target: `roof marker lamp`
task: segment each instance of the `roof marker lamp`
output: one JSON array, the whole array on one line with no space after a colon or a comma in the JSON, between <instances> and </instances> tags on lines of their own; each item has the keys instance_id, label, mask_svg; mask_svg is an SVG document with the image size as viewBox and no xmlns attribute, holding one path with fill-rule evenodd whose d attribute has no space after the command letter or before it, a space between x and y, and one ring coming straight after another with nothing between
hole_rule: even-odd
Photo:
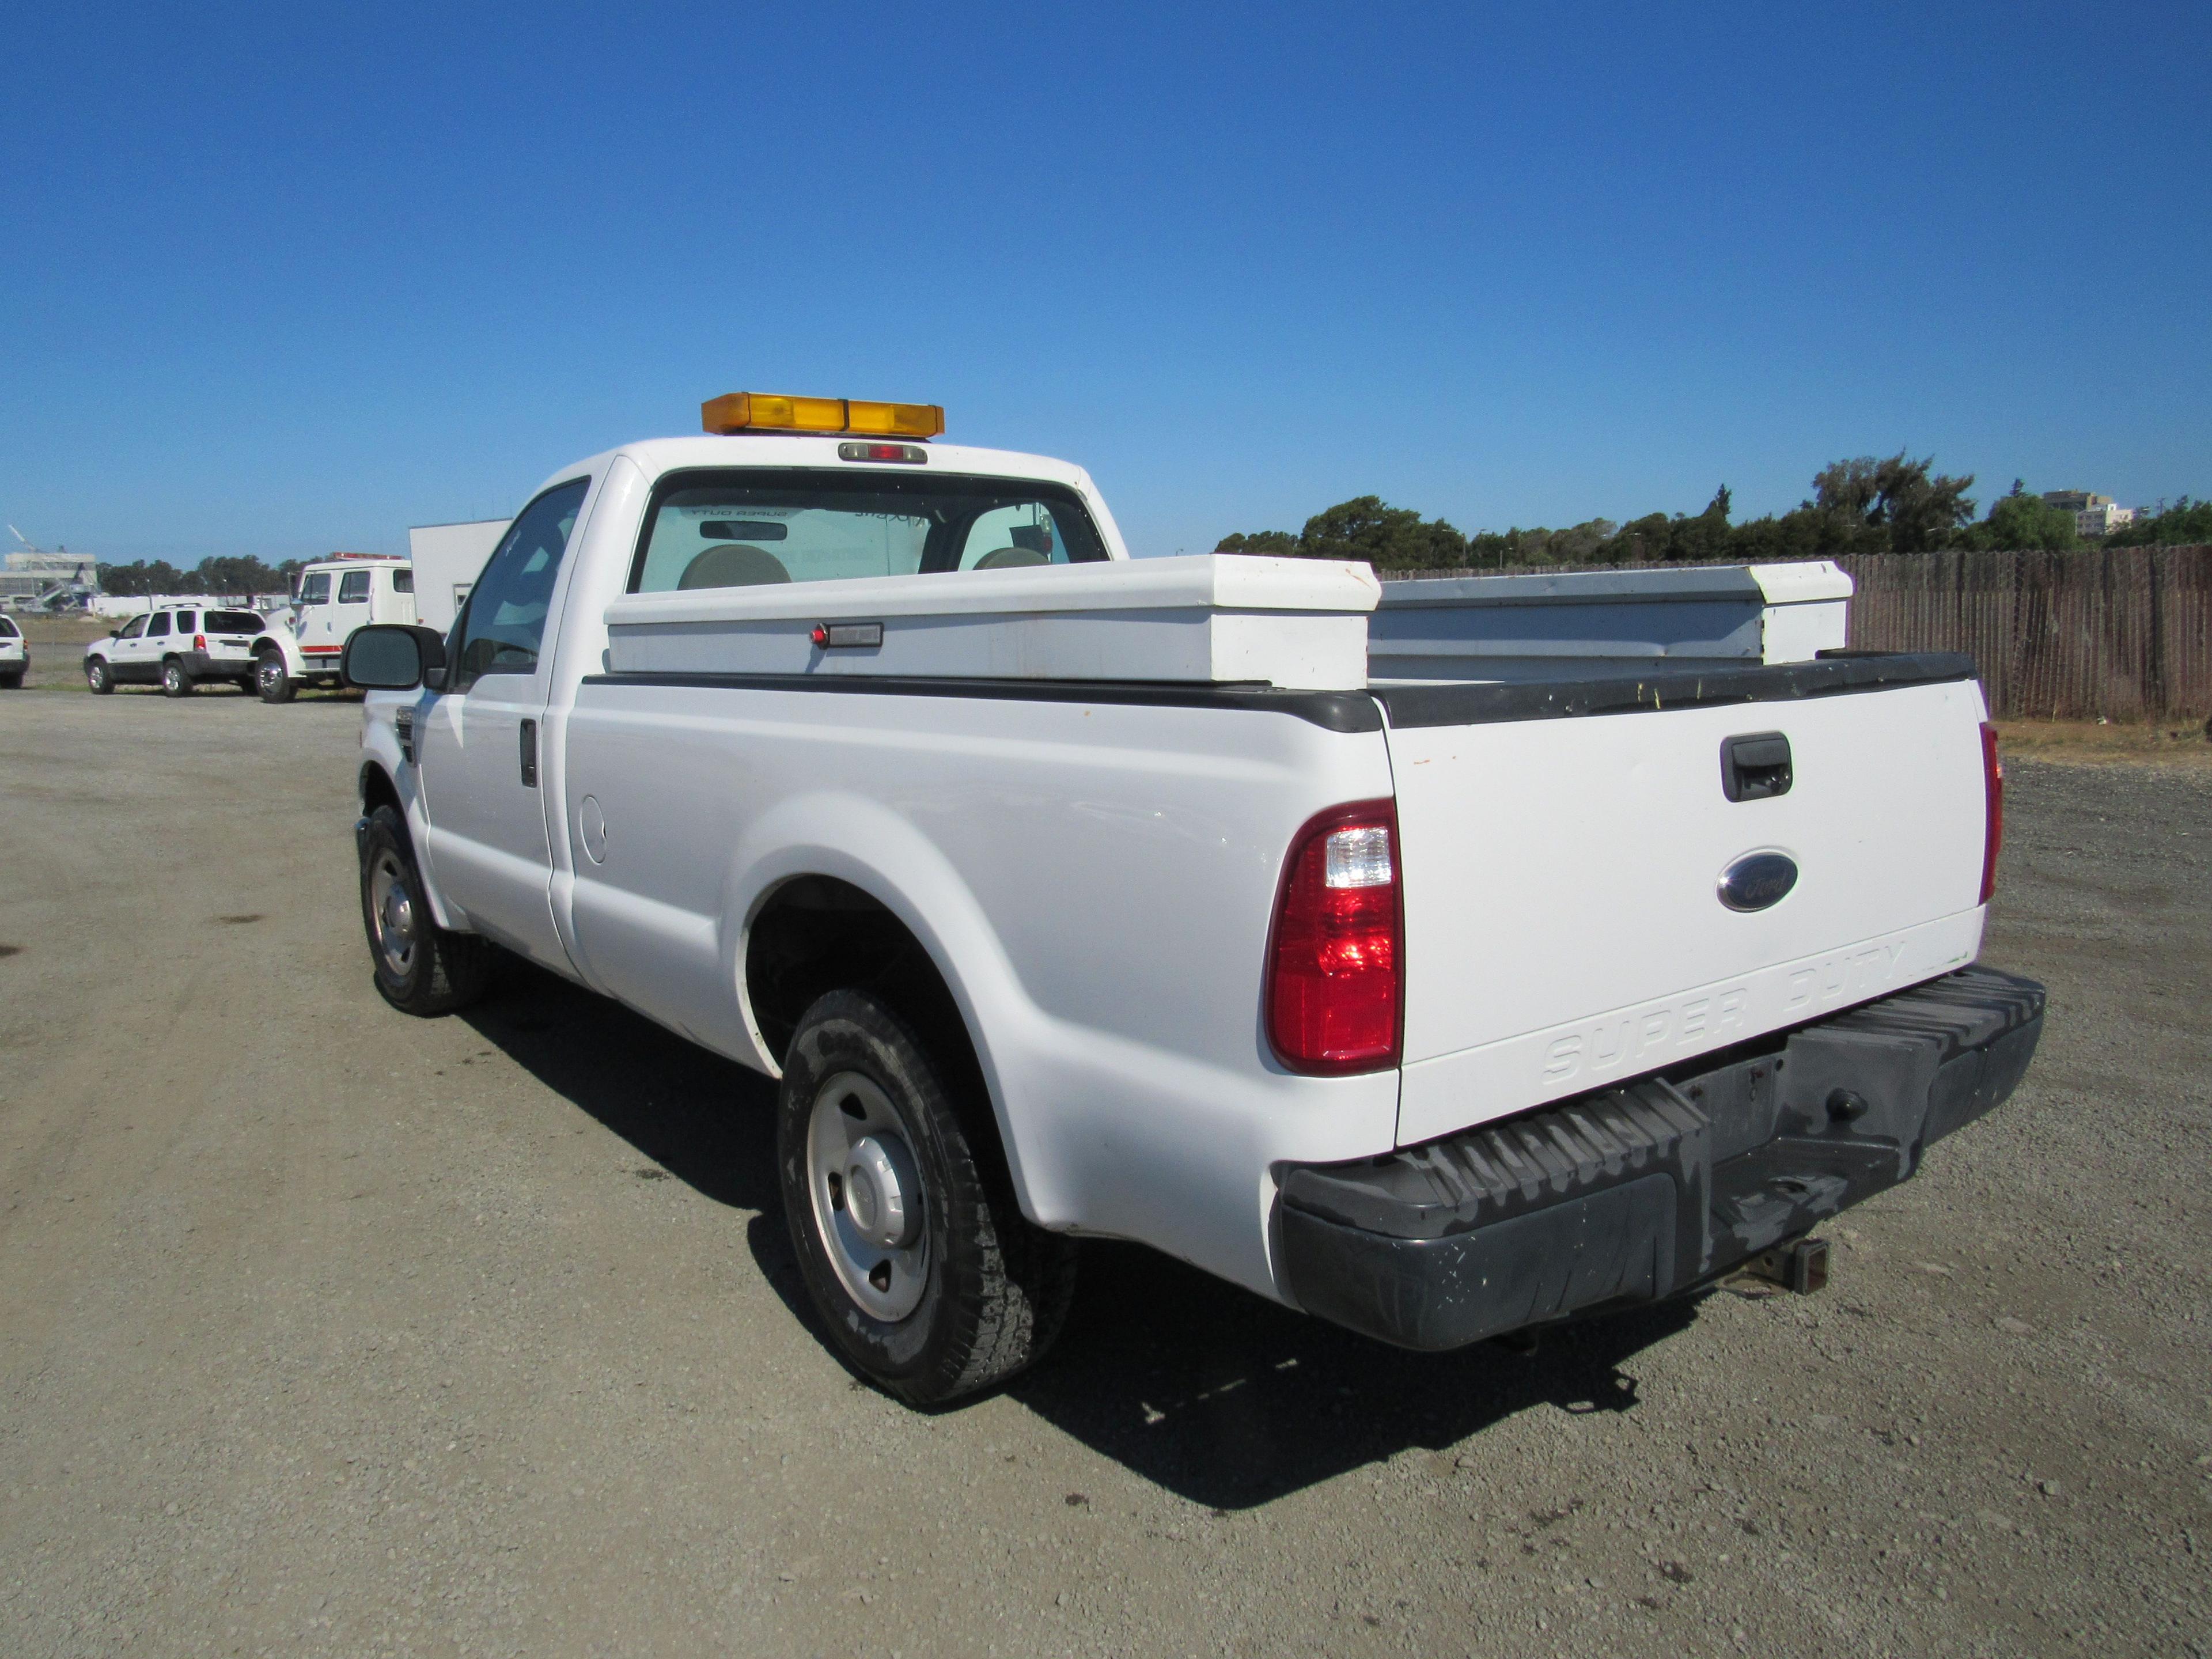
<instances>
[{"instance_id":1,"label":"roof marker lamp","mask_svg":"<svg viewBox=\"0 0 2212 1659\"><path fill-rule=\"evenodd\" d=\"M711 399L702 405L702 429L723 436L745 432L856 434L926 440L941 434L945 428L942 406L737 392Z\"/></svg>"}]
</instances>

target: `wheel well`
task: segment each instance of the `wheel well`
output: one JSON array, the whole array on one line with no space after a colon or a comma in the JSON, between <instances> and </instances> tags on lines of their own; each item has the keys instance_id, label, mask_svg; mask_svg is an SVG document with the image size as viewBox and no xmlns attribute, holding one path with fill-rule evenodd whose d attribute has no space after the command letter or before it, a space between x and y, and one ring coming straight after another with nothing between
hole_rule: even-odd
<instances>
[{"instance_id":1,"label":"wheel well","mask_svg":"<svg viewBox=\"0 0 2212 1659\"><path fill-rule=\"evenodd\" d=\"M983 1097L970 1036L954 998L927 949L894 912L864 890L835 878L807 875L780 885L752 921L746 945L745 988L761 1036L780 1065L805 1009L831 990L868 991L893 1009L949 1071L973 1075L975 1099Z\"/></svg>"},{"instance_id":2,"label":"wheel well","mask_svg":"<svg viewBox=\"0 0 2212 1659\"><path fill-rule=\"evenodd\" d=\"M380 806L390 805L404 817L404 809L398 789L389 776L380 766L370 763L362 768L360 781L360 792L363 815L372 813Z\"/></svg>"},{"instance_id":3,"label":"wheel well","mask_svg":"<svg viewBox=\"0 0 2212 1659\"><path fill-rule=\"evenodd\" d=\"M864 890L835 878L806 875L780 885L755 918L748 934L744 988L760 1036L781 1066L799 1020L814 1000L833 990L861 990L880 1000L905 1024L934 1062L955 1110L960 1114L987 1176L1012 1199L1015 1191L1006 1153L972 1037L957 1001L926 947L890 909Z\"/></svg>"},{"instance_id":4,"label":"wheel well","mask_svg":"<svg viewBox=\"0 0 2212 1659\"><path fill-rule=\"evenodd\" d=\"M257 659L264 653L276 652L281 658L282 653L280 645L272 638L265 635L257 641L252 647L252 653Z\"/></svg>"}]
</instances>

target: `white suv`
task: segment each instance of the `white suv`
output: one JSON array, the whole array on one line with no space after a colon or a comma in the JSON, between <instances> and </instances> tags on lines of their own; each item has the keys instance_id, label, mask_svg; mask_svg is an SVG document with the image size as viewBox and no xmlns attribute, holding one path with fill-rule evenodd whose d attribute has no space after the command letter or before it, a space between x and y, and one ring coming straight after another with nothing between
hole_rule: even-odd
<instances>
[{"instance_id":1,"label":"white suv","mask_svg":"<svg viewBox=\"0 0 2212 1659\"><path fill-rule=\"evenodd\" d=\"M258 612L179 604L163 606L131 619L120 630L87 647L83 666L89 690L104 696L119 684L158 683L172 698L190 695L202 681L224 681L248 693L254 691L258 651L270 644L271 629Z\"/></svg>"},{"instance_id":2,"label":"white suv","mask_svg":"<svg viewBox=\"0 0 2212 1659\"><path fill-rule=\"evenodd\" d=\"M16 689L22 684L28 665L27 647L20 629L11 618L0 614L0 688Z\"/></svg>"}]
</instances>

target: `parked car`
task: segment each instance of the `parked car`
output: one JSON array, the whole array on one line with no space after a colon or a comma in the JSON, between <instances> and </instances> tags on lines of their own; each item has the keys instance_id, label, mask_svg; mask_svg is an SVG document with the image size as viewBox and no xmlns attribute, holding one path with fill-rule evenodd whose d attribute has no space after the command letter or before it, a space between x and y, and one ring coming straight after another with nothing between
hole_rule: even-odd
<instances>
[{"instance_id":1,"label":"parked car","mask_svg":"<svg viewBox=\"0 0 2212 1659\"><path fill-rule=\"evenodd\" d=\"M300 683L337 686L343 647L355 630L371 623L410 624L417 621L411 564L394 555L344 555L307 566L301 573L289 647L279 641L275 656L282 659L283 677L276 676L275 663L265 654L259 684L264 701L286 702Z\"/></svg>"},{"instance_id":2,"label":"parked car","mask_svg":"<svg viewBox=\"0 0 2212 1659\"><path fill-rule=\"evenodd\" d=\"M159 684L172 698L189 696L203 683L222 682L252 693L263 653L277 648L270 623L259 613L243 610L157 604L156 607L128 620L121 629L87 647L82 665L88 689L97 695L111 692L118 684Z\"/></svg>"},{"instance_id":3,"label":"parked car","mask_svg":"<svg viewBox=\"0 0 2212 1659\"><path fill-rule=\"evenodd\" d=\"M2044 1018L2041 987L1976 965L1998 866L2002 772L1972 662L1958 655L1835 653L1752 615L1747 661L1654 659L1501 683L1440 598L1385 635L1437 665L1399 678L1369 637L1381 586L1364 564L1212 556L1133 561L1088 474L1043 457L933 443L941 410L734 395L706 406L708 436L641 441L556 471L498 542L451 631L372 625L351 635L346 674L365 689L358 878L374 981L394 1008L430 1016L479 994L496 943L778 1081L776 1170L803 1280L830 1339L857 1370L918 1405L987 1388L1040 1354L1070 1308L1078 1237L1139 1240L1265 1296L1392 1343L1431 1351L1698 1290L1749 1265L1807 1291L1826 1276L1817 1224L1917 1172L1929 1147L2004 1101L2029 1065ZM1513 646L1521 658L1590 654L1587 629ZM1492 605L1469 625L1514 632L1518 611Z\"/></svg>"},{"instance_id":4,"label":"parked car","mask_svg":"<svg viewBox=\"0 0 2212 1659\"><path fill-rule=\"evenodd\" d=\"M30 659L27 644L15 623L5 615L0 613L0 688L20 689L27 673Z\"/></svg>"}]
</instances>

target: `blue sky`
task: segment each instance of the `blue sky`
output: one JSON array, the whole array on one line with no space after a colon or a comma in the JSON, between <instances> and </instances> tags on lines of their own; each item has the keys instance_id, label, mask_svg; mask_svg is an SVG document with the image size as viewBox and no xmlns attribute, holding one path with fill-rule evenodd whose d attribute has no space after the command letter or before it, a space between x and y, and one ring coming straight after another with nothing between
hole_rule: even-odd
<instances>
[{"instance_id":1,"label":"blue sky","mask_svg":"<svg viewBox=\"0 0 2212 1659\"><path fill-rule=\"evenodd\" d=\"M1231 529L1292 527L1329 502L1368 491L1474 529L1698 508L1725 480L1741 514L1789 507L1826 460L1907 447L2000 494L2014 476L2142 501L2212 485L2212 139L2199 109L2212 9L2192 5L908 8L18 9L11 15L0 191L0 515L37 541L120 558L403 548L407 525L508 512L556 466L629 439L694 429L702 398L740 388L942 402L952 438L1061 454L1091 467L1139 552L1202 550Z\"/></svg>"}]
</instances>

